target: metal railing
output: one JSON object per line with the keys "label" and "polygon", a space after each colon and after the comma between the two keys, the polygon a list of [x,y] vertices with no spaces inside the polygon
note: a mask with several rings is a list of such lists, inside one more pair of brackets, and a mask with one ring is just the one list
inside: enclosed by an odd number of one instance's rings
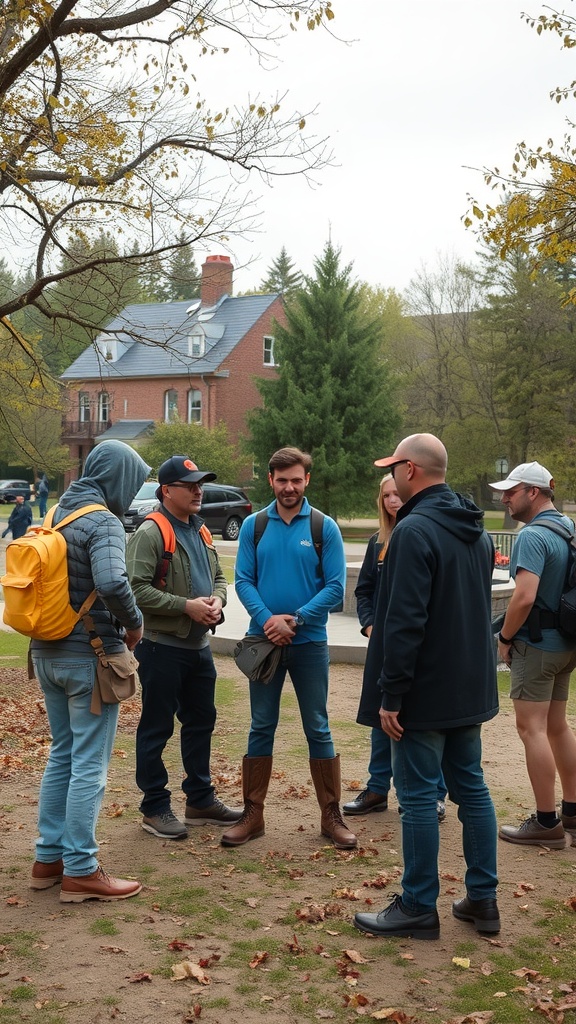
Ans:
{"label": "metal railing", "polygon": [[517,535],[517,531],[489,531],[489,534],[493,541],[497,553],[504,559],[509,560],[504,564],[499,567],[505,568],[508,564],[516,541]]}
{"label": "metal railing", "polygon": [[112,425],[110,420],[104,421],[89,420],[85,421],[64,421],[62,424],[62,436],[67,437],[92,438],[103,433]]}

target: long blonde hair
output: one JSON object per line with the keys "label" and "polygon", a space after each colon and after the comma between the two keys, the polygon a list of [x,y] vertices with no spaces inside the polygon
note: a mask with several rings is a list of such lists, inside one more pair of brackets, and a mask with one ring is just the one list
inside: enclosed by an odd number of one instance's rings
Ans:
{"label": "long blonde hair", "polygon": [[392,473],[387,473],[380,482],[377,504],[379,516],[379,523],[378,542],[383,545],[379,558],[381,560],[384,556],[388,547],[392,531],[395,525],[395,518],[391,517],[385,506],[383,495],[383,490],[384,486],[389,480],[394,479]]}

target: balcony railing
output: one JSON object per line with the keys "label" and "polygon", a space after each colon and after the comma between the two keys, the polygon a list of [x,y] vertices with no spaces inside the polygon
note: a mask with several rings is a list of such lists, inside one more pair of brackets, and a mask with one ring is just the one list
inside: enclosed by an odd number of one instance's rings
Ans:
{"label": "balcony railing", "polygon": [[100,435],[106,431],[112,424],[110,420],[105,421],[89,420],[84,421],[64,421],[62,425],[62,431],[63,437],[72,438],[92,438]]}

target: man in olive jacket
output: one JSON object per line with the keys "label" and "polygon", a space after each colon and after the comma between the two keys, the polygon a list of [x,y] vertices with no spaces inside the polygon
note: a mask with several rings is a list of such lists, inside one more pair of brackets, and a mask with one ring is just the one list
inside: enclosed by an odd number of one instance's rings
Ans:
{"label": "man in olive jacket", "polygon": [[463,831],[466,896],[452,904],[453,916],[472,923],[479,932],[498,933],[500,925],[496,896],[496,822],[493,804],[482,773],[481,723],[492,719],[498,712],[495,654],[491,625],[491,586],[494,557],[493,544],[482,526],[483,511],[445,485],[447,455],[443,443],[432,434],[415,434],[401,441],[393,456],[375,463],[390,468],[402,501],[385,562],[382,599],[377,604],[366,669],[376,679],[382,692],[380,718],[383,729],[391,738],[393,775],[402,812],[403,873],[402,890],[380,914],[356,914],[355,923],[360,930],[380,935],[432,939],[440,937],[437,911],[439,834],[436,807],[438,777],[442,769],[450,798],[456,804]]}
{"label": "man in olive jacket", "polygon": [[[238,819],[242,811],[229,808],[216,797],[210,774],[211,739],[216,720],[215,693],[216,672],[207,635],[222,619],[222,608],[227,602],[227,584],[214,547],[204,539],[199,512],[202,500],[202,481],[215,479],[215,474],[199,470],[189,457],[175,455],[159,468],[157,497],[161,503],[161,511],[175,531],[176,546],[164,579],[159,579],[158,568],[165,550],[160,528],[153,520],[145,520],[128,545],[127,564],[135,599],[144,616],[144,637],[136,648],[142,691],[142,710],[136,741],[136,782],[144,794],[140,807],[143,814],[142,828],[163,839],[180,839],[187,836],[186,825],[229,825]],[[185,776],[181,785],[186,797],[185,824],[172,813],[167,772],[161,755],[174,730],[174,715],[181,723],[181,750]]]}

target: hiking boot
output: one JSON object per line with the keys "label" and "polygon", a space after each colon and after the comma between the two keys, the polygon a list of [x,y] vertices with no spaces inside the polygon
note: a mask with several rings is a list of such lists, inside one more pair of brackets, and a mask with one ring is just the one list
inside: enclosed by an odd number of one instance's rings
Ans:
{"label": "hiking boot", "polygon": [[209,825],[223,826],[233,824],[239,820],[243,812],[243,808],[230,808],[217,798],[212,804],[205,808],[198,809],[187,804],[185,811],[185,824],[194,826]]}
{"label": "hiking boot", "polygon": [[134,880],[120,879],[110,876],[99,866],[96,871],[87,876],[74,877],[64,875],[60,895],[60,902],[82,902],[89,899],[108,901],[124,899],[137,895],[142,890],[142,885]]}
{"label": "hiking boot", "polygon": [[345,815],[354,815],[367,814],[371,812],[376,812],[385,811],[388,806],[388,802],[387,795],[378,794],[366,788],[360,792],[354,800],[343,805],[342,810]]}
{"label": "hiking boot", "polygon": [[252,757],[244,756],[242,763],[242,789],[244,801],[244,807],[240,818],[221,836],[221,844],[225,846],[240,846],[251,840],[256,839],[264,835],[265,831],[264,818],[264,804],[270,780],[272,768],[272,756]]}
{"label": "hiking boot", "polygon": [[358,842],[355,834],[349,830],[343,821],[340,811],[339,803],[341,792],[340,761],[338,754],[334,757],[327,759],[310,758],[309,762],[311,774],[321,812],[321,829],[322,835],[330,839],[337,849],[348,849],[355,848]]}
{"label": "hiking boot", "polygon": [[479,900],[472,900],[467,896],[452,904],[452,914],[456,919],[473,923],[478,933],[495,934],[500,931],[500,919],[496,898],[487,898]]}
{"label": "hiking boot", "polygon": [[354,918],[354,926],[361,932],[383,937],[401,937],[426,940],[438,939],[440,934],[439,918],[436,909],[420,914],[410,914],[404,906],[400,895],[396,894],[391,897],[390,905],[379,913],[357,913]]}
{"label": "hiking boot", "polygon": [[567,840],[561,820],[551,828],[547,828],[539,823],[534,813],[518,827],[504,825],[499,828],[499,837],[503,840],[521,845],[536,845],[556,849],[566,848]]}
{"label": "hiking boot", "polygon": [[562,825],[566,834],[570,837],[572,844],[576,846],[576,816],[569,816],[562,814],[561,819]]}
{"label": "hiking boot", "polygon": [[142,822],[142,828],[146,831],[161,838],[177,840],[186,838],[188,833],[185,825],[169,810],[155,815],[149,816],[144,816]]}
{"label": "hiking boot", "polygon": [[43,862],[35,861],[32,868],[30,886],[32,889],[39,890],[51,887],[61,882],[63,875],[63,861],[60,859],[53,862]]}

